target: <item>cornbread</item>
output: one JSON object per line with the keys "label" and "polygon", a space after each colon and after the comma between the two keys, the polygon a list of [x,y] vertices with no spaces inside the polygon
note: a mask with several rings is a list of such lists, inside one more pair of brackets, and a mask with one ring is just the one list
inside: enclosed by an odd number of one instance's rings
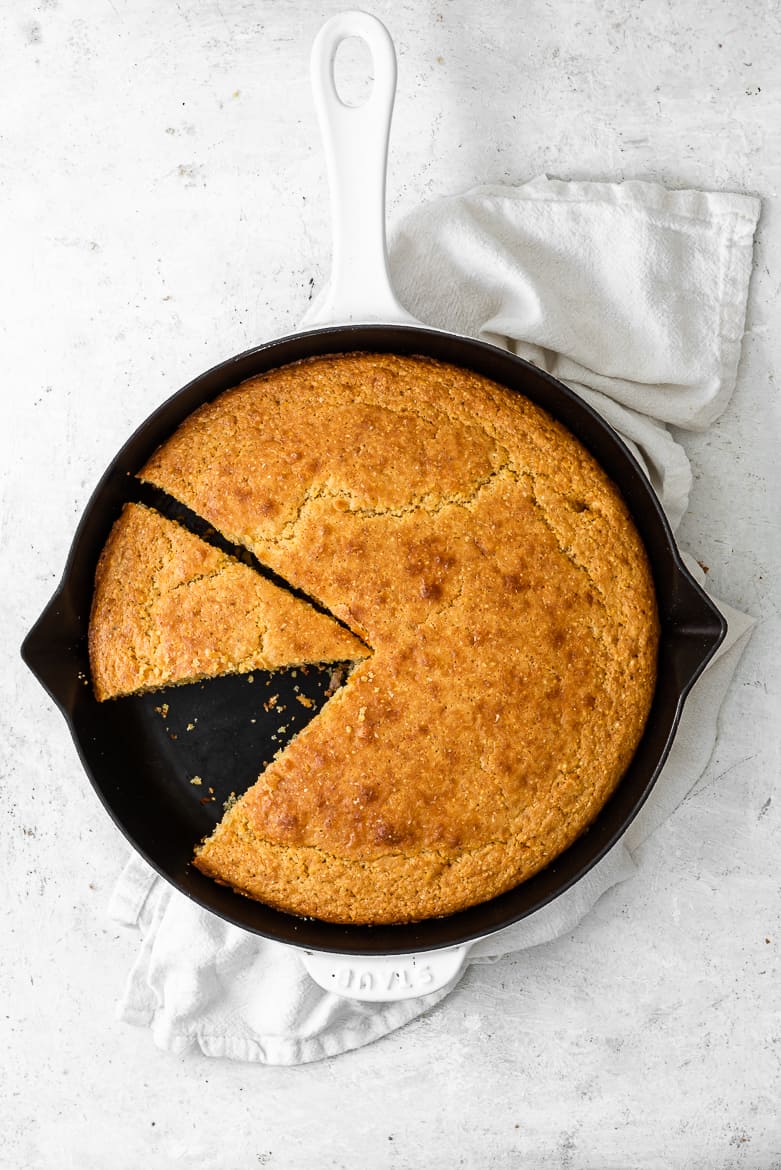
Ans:
{"label": "cornbread", "polygon": [[222,675],[317,661],[335,662],[365,657],[369,650],[334,621],[152,509],[128,503],[114,525],[98,564],[89,630],[89,652],[94,692],[99,700]]}
{"label": "cornbread", "polygon": [[139,475],[170,494],[333,613],[373,649],[315,718],[281,751],[195,853],[198,869],[236,890],[290,912],[342,923],[394,923],[447,914],[493,897],[539,872],[586,829],[614,790],[638,745],[654,693],[658,627],[653,585],[645,550],[617,489],[574,437],[532,402],[471,372],[427,359],[368,353],[312,359],[253,378],[196,411],[153,456]]}

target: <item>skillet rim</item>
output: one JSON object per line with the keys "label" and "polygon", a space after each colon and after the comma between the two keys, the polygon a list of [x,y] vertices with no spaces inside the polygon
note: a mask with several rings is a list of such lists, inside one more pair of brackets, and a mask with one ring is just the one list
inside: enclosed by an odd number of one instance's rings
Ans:
{"label": "skillet rim", "polygon": [[[672,744],[687,695],[727,634],[724,618],[684,564],[668,522],[648,478],[623,440],[591,406],[563,383],[531,363],[489,342],[425,327],[377,323],[322,327],[269,340],[214,365],[167,398],[133,431],[104,472],[81,514],[57,589],[23,643],[21,656],[64,715],[82,765],[101,803],[134,850],[182,894],[231,923],[263,937],[310,950],[359,956],[419,953],[472,942],[511,925],[549,904],[582,878],[619,841],[651,793]],[[189,867],[187,885],[170,874],[170,867],[139,844],[113,805],[106,785],[89,764],[66,696],[53,678],[57,652],[72,652],[73,638],[49,641],[49,631],[84,625],[88,615],[73,597],[88,581],[88,611],[96,560],[94,532],[96,514],[115,508],[98,547],[98,554],[135,473],[152,452],[198,406],[249,377],[306,358],[340,353],[373,351],[415,354],[471,369],[538,403],[567,427],[592,454],[621,491],[644,540],[653,571],[663,628],[673,653],[678,640],[683,658],[664,718],[655,715],[656,699],[641,744],[617,789],[588,830],[539,874],[498,897],[447,917],[394,926],[344,926],[291,916],[234,893]],[[636,778],[632,772],[651,731],[658,739],[645,774]],[[493,372],[502,368],[514,370],[524,389]],[[609,454],[607,468],[604,453],[593,450],[596,435]],[[586,437],[561,412],[586,425]],[[617,823],[606,828],[611,808]],[[654,534],[654,550],[648,547],[647,533]],[[628,800],[627,777],[633,794]]]}

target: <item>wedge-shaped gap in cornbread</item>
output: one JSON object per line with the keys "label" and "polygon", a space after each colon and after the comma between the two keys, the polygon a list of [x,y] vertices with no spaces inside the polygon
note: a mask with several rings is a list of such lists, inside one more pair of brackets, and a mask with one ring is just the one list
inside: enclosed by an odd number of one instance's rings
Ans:
{"label": "wedge-shaped gap in cornbread", "polygon": [[245,546],[233,543],[213,527],[208,521],[166,492],[145,481],[135,480],[134,484],[135,490],[131,498],[155,510],[168,519],[175,522],[202,540],[242,563],[278,587],[285,590],[337,624],[371,649],[359,632],[352,628],[327,608],[321,601],[292,584],[262,562]]}

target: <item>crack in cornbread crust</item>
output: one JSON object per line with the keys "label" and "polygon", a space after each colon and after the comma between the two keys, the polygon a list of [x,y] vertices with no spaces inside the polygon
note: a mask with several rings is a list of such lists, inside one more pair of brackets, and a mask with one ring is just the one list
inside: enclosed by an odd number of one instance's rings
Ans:
{"label": "crack in cornbread crust", "polygon": [[93,686],[98,700],[235,673],[322,661],[331,662],[364,659],[370,651],[337,623],[150,508],[128,503],[113,527],[98,564],[89,629],[89,649]]}
{"label": "crack in cornbread crust", "polygon": [[455,506],[467,506],[474,501],[481,492],[502,474],[513,475],[508,464],[503,464],[492,471],[482,479],[473,484],[468,494],[454,494],[446,498],[439,498],[433,493],[415,498],[406,505],[382,508],[373,508],[357,505],[349,492],[323,489],[316,491],[307,490],[294,516],[275,537],[266,537],[269,543],[278,546],[294,541],[303,512],[312,505],[323,500],[341,501],[345,509],[356,515],[367,517],[400,517],[421,512],[436,516],[445,508]]}
{"label": "crack in cornbread crust", "polygon": [[341,922],[392,922],[447,913],[493,896],[536,872],[583,831],[615,787],[638,743],[653,693],[658,626],[648,560],[622,500],[596,463],[558,423],[528,401],[470,373],[432,361],[383,355],[353,355],[305,362],[253,379],[195,413],[142,470],[141,476],[172,494],[323,605],[373,645],[375,657],[356,668],[344,688],[271,764],[197,853],[196,865],[221,881],[283,909]]}

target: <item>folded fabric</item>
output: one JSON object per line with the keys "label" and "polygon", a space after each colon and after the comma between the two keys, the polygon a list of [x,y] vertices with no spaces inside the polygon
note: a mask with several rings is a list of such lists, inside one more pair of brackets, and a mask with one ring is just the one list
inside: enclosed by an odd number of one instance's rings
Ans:
{"label": "folded fabric", "polygon": [[[706,428],[723,410],[734,388],[744,321],[759,200],[741,195],[666,190],[651,183],[564,183],[541,178],[516,189],[486,187],[424,207],[405,220],[391,242],[391,265],[400,298],[412,313],[432,325],[490,340],[532,361],[574,387],[625,437],[645,466],[674,525],[686,509],[691,477],[686,454],[665,427]],[[158,1045],[179,1052],[195,1045],[209,1055],[280,1064],[303,1063],[358,1047],[408,1022],[446,996],[454,985],[422,998],[393,1003],[359,1003],[321,990],[310,980],[293,948],[258,938],[202,910],[156,876],[141,859],[133,855],[117,884],[109,911],[115,919],[140,928],[142,943],[117,1012],[122,1020],[150,1028]],[[653,793],[621,842],[575,886],[538,913],[476,945],[469,958],[479,962],[543,943],[573,929],[606,890],[637,873],[633,852],[678,806],[700,777],[714,746],[718,712],[751,627],[751,619],[718,602],[729,623],[729,636],[689,697],[674,746]]]}
{"label": "folded fabric", "polygon": [[568,183],[540,177],[518,188],[484,187],[422,207],[405,220],[392,240],[391,265],[394,284],[405,307],[428,324],[482,338],[513,351],[573,387],[618,430],[641,457],[674,528],[685,511],[692,476],[684,450],[671,437],[664,424],[687,429],[706,428],[723,411],[734,389],[744,325],[759,199],[741,194],[671,191],[652,183]]}

